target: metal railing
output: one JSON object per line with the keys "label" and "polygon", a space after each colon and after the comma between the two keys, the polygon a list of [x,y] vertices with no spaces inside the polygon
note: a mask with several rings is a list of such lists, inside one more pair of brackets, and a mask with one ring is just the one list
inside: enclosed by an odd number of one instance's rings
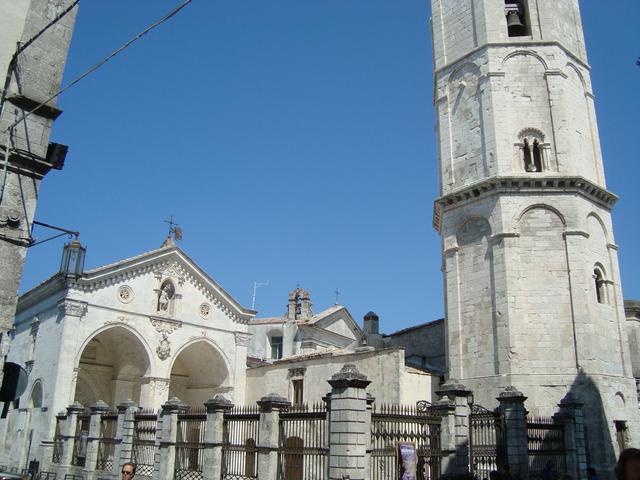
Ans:
{"label": "metal railing", "polygon": [[374,404],[371,421],[371,445],[370,478],[374,480],[384,480],[394,478],[398,478],[401,467],[398,460],[397,443],[409,443],[415,446],[417,458],[417,480],[438,479],[441,475],[442,454],[441,447],[441,417],[424,408],[420,409],[416,406],[390,405],[382,405],[378,406]]}
{"label": "metal railing", "polygon": [[149,409],[136,412],[134,416],[134,428],[132,444],[132,460],[136,465],[136,476],[143,476],[152,477],[154,472],[154,468],[156,445],[157,413],[154,410]]}
{"label": "metal railing", "polygon": [[96,465],[96,469],[100,471],[112,471],[114,464],[116,440],[116,435],[118,416],[117,412],[109,412],[101,415],[101,420],[100,437],[98,443],[98,452]]}
{"label": "metal railing", "polygon": [[278,480],[317,480],[326,479],[328,472],[328,456],[329,450],[328,443],[327,412],[325,403],[318,403],[311,406],[303,405],[293,406],[285,411],[280,412],[279,431]]}
{"label": "metal railing", "polygon": [[78,416],[77,421],[76,429],[74,437],[71,464],[74,466],[84,467],[86,462],[87,446],[90,421],[90,416],[86,412],[83,414]]}
{"label": "metal railing", "polygon": [[527,417],[527,424],[528,447],[529,465],[529,478],[534,479],[543,478],[545,469],[549,469],[553,472],[562,473],[566,471],[565,454],[566,454],[564,440],[564,425],[560,422],[555,421],[553,417]]}
{"label": "metal railing", "polygon": [[[56,425],[53,444],[52,464],[59,464],[62,459],[64,440],[62,434],[62,423],[67,419],[64,417],[56,417]],[[7,470],[5,468],[1,470]]]}
{"label": "metal railing", "polygon": [[257,446],[259,439],[259,410],[257,406],[245,406],[232,409],[224,414],[222,458],[222,480],[257,480],[257,471],[258,453]]}
{"label": "metal railing", "polygon": [[192,409],[187,412],[178,414],[176,447],[175,470],[175,480],[199,480],[203,478],[203,453],[206,422],[206,414],[204,409]]}
{"label": "metal railing", "polygon": [[475,478],[485,479],[490,477],[490,472],[495,471],[505,465],[506,457],[506,449],[505,432],[502,415],[498,412],[488,410],[479,405],[472,405],[471,410],[469,426],[469,444],[470,464],[471,472]]}

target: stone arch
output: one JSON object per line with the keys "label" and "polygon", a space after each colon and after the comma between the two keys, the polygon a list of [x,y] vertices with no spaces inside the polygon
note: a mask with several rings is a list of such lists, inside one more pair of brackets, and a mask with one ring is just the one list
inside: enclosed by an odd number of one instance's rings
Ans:
{"label": "stone arch", "polygon": [[[606,242],[608,243],[610,241],[608,231],[603,221],[600,216],[596,213],[594,212],[590,212],[586,217],[588,224],[590,219],[594,220],[599,224],[601,229],[602,229],[602,233]],[[590,232],[588,233],[592,233],[594,232]]]}
{"label": "stone arch", "polygon": [[186,405],[197,406],[202,406],[206,400],[213,397],[217,394],[225,393],[231,390],[231,380],[232,370],[225,354],[215,343],[206,338],[197,338],[183,345],[173,358],[170,370],[169,397],[178,396]]}
{"label": "stone arch", "polygon": [[531,211],[536,209],[540,209],[547,210],[554,213],[560,220],[565,228],[567,224],[564,216],[559,210],[554,207],[547,204],[535,204],[527,207],[523,210],[517,218],[518,223],[521,223],[524,217]]}
{"label": "stone arch", "polygon": [[29,408],[42,408],[44,399],[42,383],[41,379],[36,379],[33,384],[29,398]]}
{"label": "stone arch", "polygon": [[502,65],[504,67],[510,59],[519,56],[530,56],[538,60],[543,67],[546,72],[548,70],[548,66],[544,59],[539,55],[535,52],[531,50],[518,50],[508,54],[503,58]]}
{"label": "stone arch", "polygon": [[484,237],[490,237],[492,233],[490,222],[485,217],[477,216],[471,216],[473,217],[468,217],[461,221],[456,229],[456,241],[458,246],[461,246],[480,243]]}
{"label": "stone arch", "polygon": [[623,393],[619,391],[617,391],[614,395],[614,406],[621,411],[624,410],[626,402],[625,397]]}
{"label": "stone arch", "polygon": [[575,72],[576,76],[580,81],[583,87],[583,89],[586,93],[586,83],[583,75],[579,68],[574,64],[570,62],[569,61],[566,65],[567,68],[572,70]]}
{"label": "stone arch", "polygon": [[[130,399],[139,404],[142,379],[150,374],[152,366],[152,357],[147,346],[133,329],[124,325],[112,325],[105,328],[100,329],[86,340],[79,352],[76,364],[78,371],[78,381],[76,385],[75,397],[83,397],[84,402],[93,402],[97,400],[103,400],[113,406]],[[103,398],[96,398],[99,394]]]}

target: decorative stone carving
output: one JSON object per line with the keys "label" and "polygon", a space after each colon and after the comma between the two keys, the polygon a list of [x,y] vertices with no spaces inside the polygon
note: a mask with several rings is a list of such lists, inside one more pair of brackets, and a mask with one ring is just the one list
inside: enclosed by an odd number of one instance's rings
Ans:
{"label": "decorative stone carving", "polygon": [[199,308],[199,313],[202,318],[205,319],[209,318],[211,311],[211,305],[208,303],[202,303]]}
{"label": "decorative stone carving", "polygon": [[299,378],[304,377],[306,371],[306,367],[300,367],[298,368],[290,368],[289,371],[289,377],[292,378]]}
{"label": "decorative stone carving", "polygon": [[252,335],[247,333],[239,332],[237,332],[233,335],[235,335],[235,340],[236,346],[248,347]]}
{"label": "decorative stone carving", "polygon": [[150,317],[150,322],[155,328],[158,333],[163,334],[169,334],[173,333],[177,329],[182,327],[182,322],[176,320],[162,319],[154,317]]}
{"label": "decorative stone carving", "polygon": [[88,303],[69,299],[62,299],[57,305],[62,315],[69,316],[73,316],[80,317],[84,316],[87,310],[87,304]]}
{"label": "decorative stone carving", "polygon": [[119,287],[117,295],[119,301],[126,304],[131,302],[133,299],[133,289],[127,285],[123,285]]}
{"label": "decorative stone carving", "polygon": [[147,377],[143,379],[143,383],[145,382],[149,384],[150,388],[157,394],[162,395],[169,391],[169,384],[170,380],[166,378],[158,377]]}
{"label": "decorative stone carving", "polygon": [[25,369],[27,373],[27,374],[31,374],[34,364],[34,360],[30,360],[26,362],[25,363]]}
{"label": "decorative stone carving", "polygon": [[156,350],[156,352],[159,358],[163,361],[170,357],[171,351],[171,344],[166,333],[162,333],[162,339],[159,345]]}

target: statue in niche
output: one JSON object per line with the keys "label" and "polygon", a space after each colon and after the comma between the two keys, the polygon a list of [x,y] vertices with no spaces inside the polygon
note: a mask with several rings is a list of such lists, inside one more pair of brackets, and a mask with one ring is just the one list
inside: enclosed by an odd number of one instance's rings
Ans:
{"label": "statue in niche", "polygon": [[169,312],[170,303],[174,295],[175,291],[172,283],[167,280],[162,286],[159,292],[157,308],[157,312]]}

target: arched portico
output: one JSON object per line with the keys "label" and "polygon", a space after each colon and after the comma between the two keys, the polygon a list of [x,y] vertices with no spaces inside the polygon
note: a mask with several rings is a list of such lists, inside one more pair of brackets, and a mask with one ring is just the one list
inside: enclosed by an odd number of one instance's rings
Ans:
{"label": "arched portico", "polygon": [[99,400],[103,400],[113,406],[130,399],[139,404],[141,399],[142,378],[148,375],[151,367],[149,355],[145,346],[135,333],[125,327],[115,326],[101,331],[93,336],[84,346],[77,364],[77,379],[74,399],[85,405],[90,405]]}
{"label": "arched portico", "polygon": [[213,344],[206,340],[198,340],[184,347],[177,355],[171,369],[169,391],[169,398],[176,396],[182,400],[185,404],[199,407],[203,405],[205,401],[217,394],[227,392],[233,389],[229,385],[229,371],[226,360],[222,354]]}

